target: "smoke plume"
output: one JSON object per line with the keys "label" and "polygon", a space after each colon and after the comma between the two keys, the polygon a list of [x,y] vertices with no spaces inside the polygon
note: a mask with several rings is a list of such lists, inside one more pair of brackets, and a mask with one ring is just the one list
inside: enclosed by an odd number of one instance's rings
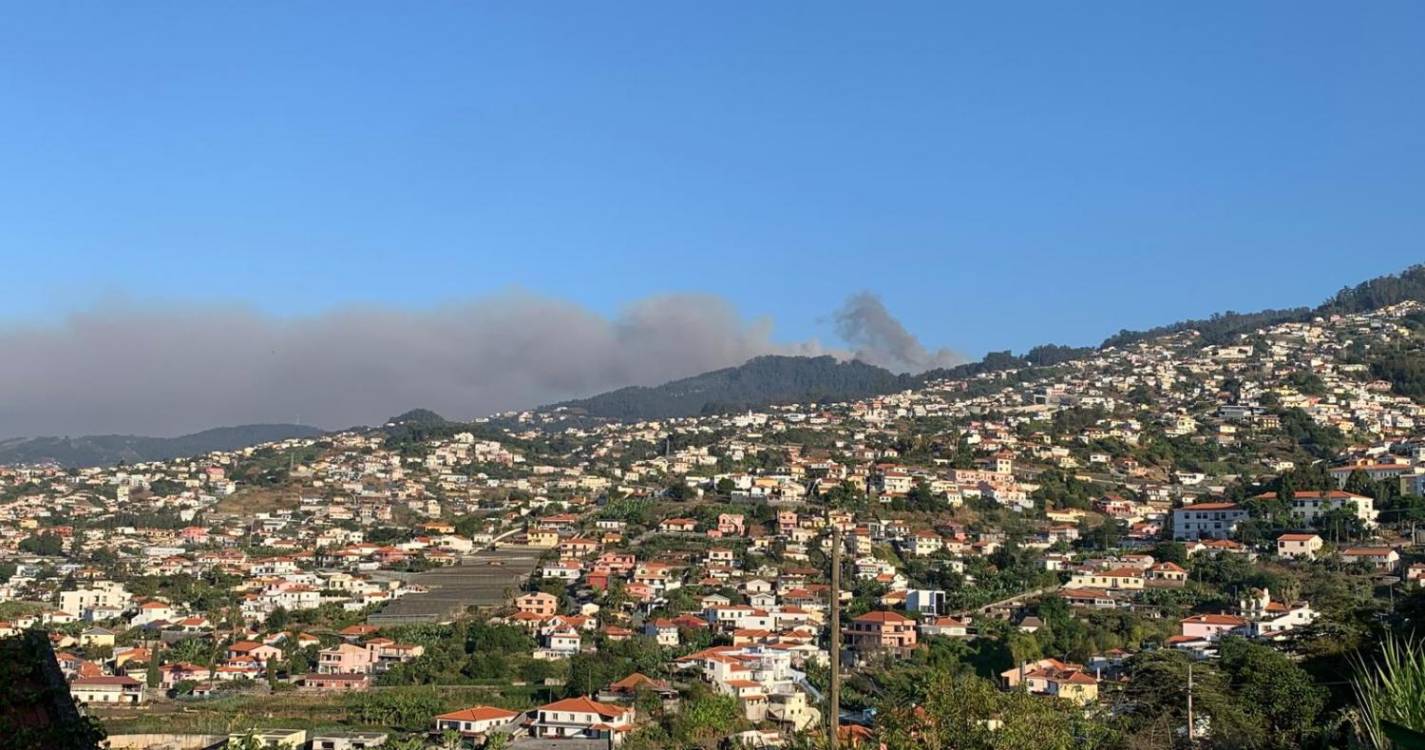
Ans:
{"label": "smoke plume", "polygon": [[891,315],[877,295],[869,292],[862,292],[849,297],[835,313],[834,322],[837,335],[854,348],[856,358],[897,372],[918,372],[939,367],[946,367],[965,362],[964,356],[945,348],[930,351],[895,318]]}
{"label": "smoke plume", "polygon": [[533,406],[635,384],[650,385],[740,363],[760,354],[823,354],[817,343],[779,344],[772,340],[769,320],[745,320],[728,302],[710,295],[659,296],[638,301],[610,320],[576,304],[513,292],[420,313],[380,307],[352,307],[307,317],[281,319],[240,307],[106,305],[67,317],[60,326],[0,329],[0,436],[111,433],[169,436],[221,425],[299,421],[331,429],[372,423],[421,405],[455,419]]}
{"label": "smoke plume", "polygon": [[[0,438],[41,435],[128,434],[172,436],[217,426],[270,422],[299,422],[332,429],[375,423],[414,407],[427,407],[452,418],[463,419],[590,395],[630,385],[652,385],[740,363],[763,354],[850,354],[809,341],[788,344],[773,341],[771,321],[745,319],[724,299],[709,295],[661,295],[635,302],[611,319],[573,303],[525,293],[508,293],[423,311],[357,305],[311,316],[280,318],[239,306],[102,304],[52,326],[0,327]],[[950,350],[927,351],[872,294],[851,296],[835,315],[835,329],[862,360],[900,371],[916,371],[962,361]]]}

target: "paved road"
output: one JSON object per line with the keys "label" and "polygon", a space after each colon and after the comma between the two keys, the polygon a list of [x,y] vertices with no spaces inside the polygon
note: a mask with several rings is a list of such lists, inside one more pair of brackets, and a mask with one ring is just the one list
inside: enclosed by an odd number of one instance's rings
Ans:
{"label": "paved road", "polygon": [[1018,594],[998,601],[972,608],[950,613],[952,617],[961,617],[972,614],[979,614],[991,609],[1015,603],[1019,601],[1043,595],[1057,590],[1057,587],[1046,587]]}

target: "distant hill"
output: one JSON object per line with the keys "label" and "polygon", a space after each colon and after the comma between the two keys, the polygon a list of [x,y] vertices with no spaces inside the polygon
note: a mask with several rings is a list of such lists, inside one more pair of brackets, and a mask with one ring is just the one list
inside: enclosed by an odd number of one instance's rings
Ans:
{"label": "distant hill", "polygon": [[859,361],[841,362],[832,357],[764,356],[755,358],[740,366],[722,369],[652,387],[629,387],[587,398],[542,407],[544,411],[562,407],[591,417],[625,420],[657,419],[732,412],[774,404],[841,402],[897,392],[942,379],[971,377],[979,374],[1019,368],[1054,366],[1089,354],[1096,350],[1043,344],[1017,356],[1008,351],[992,352],[979,361],[925,372],[918,375],[899,374]]}
{"label": "distant hill", "polygon": [[805,357],[768,355],[755,358],[742,365],[718,370],[652,387],[632,386],[584,399],[560,403],[548,408],[562,407],[591,416],[626,420],[672,418],[733,411],[770,404],[847,400],[893,392],[914,386],[917,379],[858,361],[840,362],[831,356]]}
{"label": "distant hill", "polygon": [[1188,320],[1144,330],[1123,330],[1104,341],[1102,347],[1118,347],[1157,337],[1192,330],[1197,330],[1206,344],[1226,343],[1238,334],[1282,323],[1307,320],[1316,316],[1367,312],[1407,301],[1425,302],[1425,265],[1414,265],[1397,274],[1382,276],[1345,288],[1315,308],[1307,307],[1272,309],[1249,313],[1228,312],[1215,314],[1208,319]]}
{"label": "distant hill", "polygon": [[199,455],[214,451],[230,451],[268,442],[301,437],[313,437],[323,434],[322,430],[310,426],[290,424],[257,424],[213,429],[173,438],[160,438],[126,435],[102,435],[75,437],[51,437],[19,438],[0,441],[0,465],[54,463],[67,467],[109,466],[122,461],[129,463],[162,460]]}
{"label": "distant hill", "polygon": [[428,427],[452,424],[450,420],[431,410],[422,408],[416,408],[387,420],[386,424],[390,426],[407,426]]}

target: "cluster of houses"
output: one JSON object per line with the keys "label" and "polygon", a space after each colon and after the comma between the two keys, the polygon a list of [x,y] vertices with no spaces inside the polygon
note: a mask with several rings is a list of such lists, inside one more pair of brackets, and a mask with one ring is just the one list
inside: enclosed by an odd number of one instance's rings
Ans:
{"label": "cluster of houses", "polygon": [[[908,655],[932,639],[982,638],[984,618],[1008,618],[1030,633],[1038,624],[1022,611],[1052,592],[1080,616],[1095,609],[1142,609],[1158,590],[1190,587],[1195,560],[1225,555],[1268,556],[1285,567],[1339,562],[1348,573],[1425,586],[1425,560],[1359,479],[1412,495],[1425,493],[1425,441],[1417,428],[1423,408],[1342,355],[1357,344],[1390,345],[1412,335],[1401,319],[1420,307],[1406,304],[1373,312],[1274,325],[1229,344],[1207,345],[1190,330],[1085,353],[1038,376],[1017,364],[849,403],[782,405],[745,413],[627,422],[597,421],[563,408],[509,414],[402,443],[399,430],[356,430],[179,460],[100,468],[0,467],[0,602],[23,602],[23,613],[0,623],[0,637],[31,628],[48,628],[77,703],[141,708],[184,685],[185,695],[203,696],[244,680],[285,679],[307,691],[363,691],[398,664],[422,659],[423,646],[392,641],[370,624],[319,632],[286,624],[292,613],[334,613],[360,619],[422,589],[402,574],[460,563],[475,551],[512,547],[539,558],[528,586],[514,577],[508,607],[478,615],[528,632],[537,644],[528,657],[557,663],[627,638],[646,638],[667,656],[656,676],[634,674],[584,695],[521,711],[479,705],[435,717],[432,728],[479,739],[497,731],[522,737],[618,740],[638,726],[632,696],[649,690],[671,706],[692,683],[735,699],[763,745],[822,723],[825,698],[806,675],[828,664],[830,639],[839,640],[850,671]],[[1347,446],[1327,463],[1335,487],[1229,501],[1228,487],[1264,483],[1315,459],[1285,449],[1254,451],[1228,474],[1174,464],[1144,447],[1167,439],[1228,454],[1253,441],[1280,446],[1284,421],[1299,415],[1342,434]],[[1224,611],[1193,611],[1166,645],[1209,659],[1224,635],[1278,642],[1323,617],[1308,602],[1281,600],[1260,589]],[[1048,658],[1017,665],[1001,674],[1001,686],[1093,706],[1129,652],[1111,651],[1080,664]],[[1057,584],[972,611],[950,611],[949,597],[1006,549],[1026,551]],[[875,591],[870,609],[844,619],[841,633],[830,633],[827,561],[835,537],[842,540],[848,583]],[[235,605],[222,611],[177,593],[139,595],[155,577],[183,577],[225,587]],[[1265,541],[1243,539],[1257,500],[1284,500],[1286,530]],[[165,657],[189,638],[222,646],[205,663]],[[285,470],[279,487],[251,487],[254,465]],[[313,668],[287,675],[293,653],[315,650]],[[1181,543],[1184,556],[1157,560],[1154,549],[1168,540]],[[1093,490],[1070,497],[1061,488],[1067,481]],[[1344,516],[1354,521],[1345,537],[1331,522]]]}

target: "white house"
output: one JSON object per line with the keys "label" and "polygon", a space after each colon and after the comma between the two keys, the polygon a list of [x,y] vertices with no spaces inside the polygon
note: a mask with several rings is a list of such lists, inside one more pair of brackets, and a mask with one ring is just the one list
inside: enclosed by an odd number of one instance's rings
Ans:
{"label": "white house", "polygon": [[535,719],[531,726],[532,736],[543,738],[608,739],[614,744],[621,742],[621,737],[633,727],[634,707],[624,707],[598,702],[586,697],[577,697],[563,700],[541,706],[534,711]]}
{"label": "white house", "polygon": [[77,704],[117,704],[138,705],[143,702],[143,683],[128,676],[103,676],[77,679],[70,684],[70,693]]}
{"label": "white house", "polygon": [[439,733],[449,730],[454,730],[466,737],[476,737],[486,735],[492,731],[511,724],[521,713],[483,704],[435,716],[435,731]]}
{"label": "white house", "polygon": [[1314,559],[1324,543],[1321,537],[1314,533],[1284,533],[1276,539],[1278,556],[1291,558]]}
{"label": "white house", "polygon": [[1227,502],[1208,502],[1184,506],[1173,510],[1173,539],[1178,540],[1194,540],[1202,538],[1224,539],[1230,537],[1240,523],[1248,517],[1248,511],[1235,503]]}

